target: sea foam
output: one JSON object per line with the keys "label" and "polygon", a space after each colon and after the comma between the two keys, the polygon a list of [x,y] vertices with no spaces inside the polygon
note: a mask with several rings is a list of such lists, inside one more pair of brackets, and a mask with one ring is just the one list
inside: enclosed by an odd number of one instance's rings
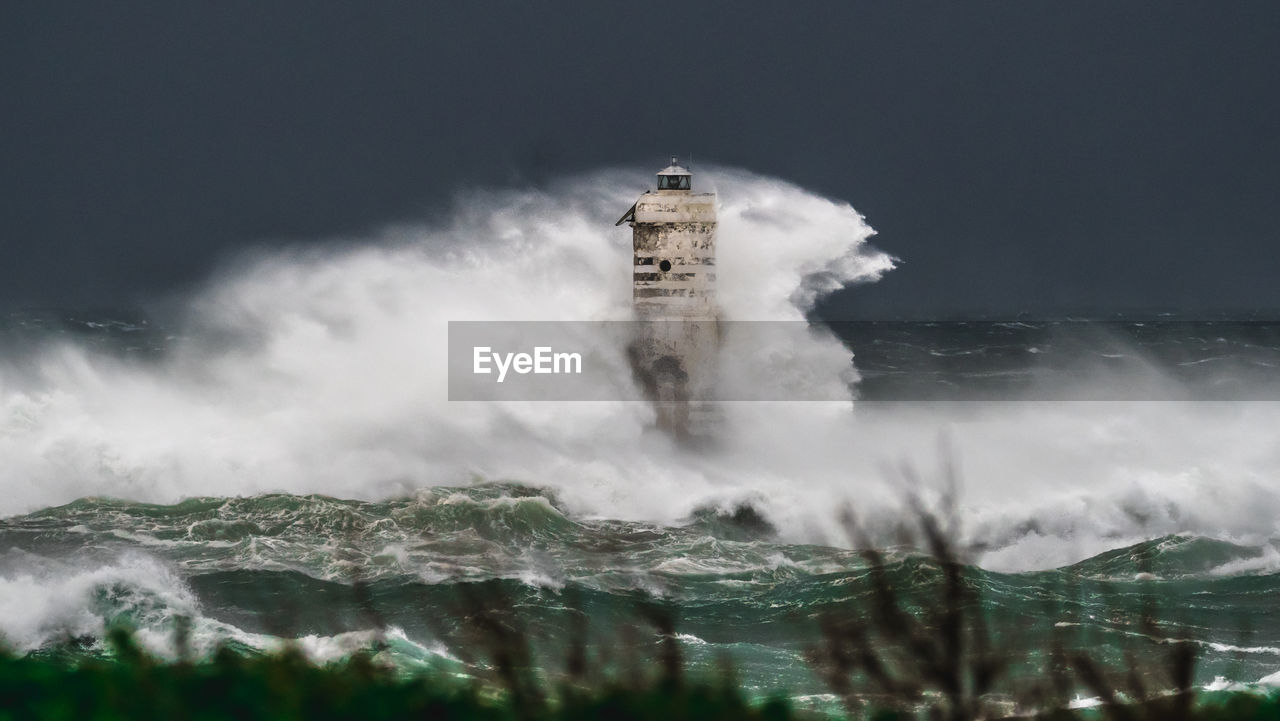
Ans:
{"label": "sea foam", "polygon": [[[450,403],[444,350],[449,320],[608,320],[629,318],[630,233],[612,224],[649,182],[646,172],[617,170],[574,177],[540,189],[465,192],[443,216],[325,245],[249,253],[226,266],[184,302],[178,336],[160,361],[140,362],[107,357],[80,345],[53,342],[35,354],[8,354],[0,371],[0,513],[18,513],[94,494],[168,503],[192,495],[229,496],[278,491],[373,499],[476,479],[511,480],[554,488],[570,512],[585,516],[676,523],[698,508],[751,500],[787,540],[845,543],[835,510],[847,501],[862,518],[882,519],[917,482],[897,470],[905,461],[930,479],[940,456],[962,469],[961,517],[971,540],[984,543],[992,566],[1012,570],[1059,565],[1132,540],[1173,533],[1264,538],[1277,534],[1280,403],[1054,402],[1023,401],[911,405],[838,402],[728,404],[725,437],[715,450],[691,454],[652,430],[653,413],[644,403]],[[699,172],[695,182],[720,194],[718,291],[726,319],[802,321],[823,293],[885,275],[897,261],[868,244],[873,230],[853,207],[779,180],[736,170],[713,168]],[[857,380],[847,352],[834,337],[819,335],[783,348],[739,349],[732,355],[750,364],[754,353],[823,377]]]}

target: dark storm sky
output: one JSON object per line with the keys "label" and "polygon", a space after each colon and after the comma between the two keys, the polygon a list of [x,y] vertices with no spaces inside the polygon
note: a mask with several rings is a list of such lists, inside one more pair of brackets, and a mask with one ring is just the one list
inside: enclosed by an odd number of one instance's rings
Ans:
{"label": "dark storm sky", "polygon": [[881,283],[837,296],[827,313],[861,317],[1126,307],[1280,309],[1280,3],[1001,2],[751,3],[416,3],[230,2],[57,4],[44,0],[0,5],[0,300],[44,304],[122,303],[180,290],[245,243],[330,237],[428,213],[457,185],[527,184],[602,165],[660,165],[671,152],[772,174],[855,205],[880,232],[876,243],[905,262]]}

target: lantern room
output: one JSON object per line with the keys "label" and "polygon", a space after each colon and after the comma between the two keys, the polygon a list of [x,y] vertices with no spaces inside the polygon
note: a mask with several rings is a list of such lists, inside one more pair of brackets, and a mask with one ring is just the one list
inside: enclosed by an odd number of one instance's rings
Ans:
{"label": "lantern room", "polygon": [[678,158],[673,156],[670,165],[658,173],[658,183],[657,190],[662,191],[691,191],[691,172],[678,164]]}

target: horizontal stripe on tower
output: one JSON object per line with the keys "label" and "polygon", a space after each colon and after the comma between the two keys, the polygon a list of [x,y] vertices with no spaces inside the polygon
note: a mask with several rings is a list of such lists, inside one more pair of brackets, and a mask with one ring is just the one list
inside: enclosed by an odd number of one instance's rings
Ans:
{"label": "horizontal stripe on tower", "polygon": [[635,288],[633,292],[633,297],[638,298],[679,297],[689,297],[690,288],[669,288],[647,287],[645,288]]}
{"label": "horizontal stripe on tower", "polygon": [[672,271],[667,273],[638,271],[633,274],[633,281],[652,281],[669,280],[676,281],[702,279],[707,279],[714,280],[714,274],[685,272],[676,272],[677,268],[673,268]]}
{"label": "horizontal stripe on tower", "polygon": [[635,255],[635,266],[643,265],[647,266],[658,265],[663,259],[668,260],[674,264],[712,266],[716,264],[714,255],[673,255],[667,256],[659,256]]}

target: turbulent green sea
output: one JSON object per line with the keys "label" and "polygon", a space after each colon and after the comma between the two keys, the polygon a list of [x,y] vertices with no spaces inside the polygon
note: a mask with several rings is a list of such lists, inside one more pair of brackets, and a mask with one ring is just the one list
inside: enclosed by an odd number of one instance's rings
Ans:
{"label": "turbulent green sea", "polygon": [[[1008,696],[1080,656],[1156,692],[1171,688],[1169,653],[1185,641],[1195,651],[1194,684],[1212,690],[1280,686],[1280,496],[1277,492],[1280,324],[1251,318],[1198,321],[871,323],[836,325],[817,355],[847,366],[850,352],[862,375],[855,390],[865,403],[731,406],[718,445],[692,454],[652,430],[638,404],[457,404],[444,401],[442,370],[419,368],[435,347],[417,348],[412,317],[381,330],[387,311],[343,316],[362,304],[329,305],[326,287],[308,313],[206,312],[216,318],[174,334],[142,317],[14,313],[0,327],[0,636],[11,651],[70,663],[110,655],[109,629],[131,627],[141,645],[160,657],[209,656],[222,646],[252,656],[293,644],[321,663],[366,650],[398,670],[484,677],[493,671],[491,639],[476,633],[478,617],[532,650],[532,664],[550,681],[580,660],[604,677],[623,678],[660,663],[672,638],[691,674],[713,677],[729,670],[757,698],[782,691],[803,707],[834,708],[838,702],[814,665],[834,619],[872,623],[886,586],[927,633],[940,632],[944,569],[899,532],[921,520],[902,503],[911,490],[937,508],[937,484],[886,470],[886,463],[929,464],[940,432],[965,464],[953,538],[971,610],[1003,664],[998,692]],[[881,566],[837,520],[846,506],[883,554]],[[908,667],[920,654],[901,639],[880,638],[873,648]],[[1075,677],[1069,693],[1085,704],[1094,694]]]}
{"label": "turbulent green sea", "polygon": [[[196,654],[208,654],[221,643],[249,654],[270,650],[291,638],[316,659],[335,659],[365,647],[404,671],[474,672],[484,660],[462,621],[484,603],[527,638],[548,674],[563,668],[575,628],[584,633],[592,663],[623,673],[629,663],[649,662],[657,652],[653,613],[673,618],[680,647],[693,673],[713,676],[729,663],[744,686],[761,695],[780,689],[819,705],[828,691],[813,675],[804,654],[821,640],[816,619],[825,613],[864,615],[874,601],[867,558],[838,547],[781,543],[770,523],[751,507],[699,511],[676,526],[574,516],[550,492],[511,483],[423,490],[409,498],[375,502],[277,494],[235,498],[194,498],[172,506],[92,498],[0,521],[0,627],[8,644],[21,652],[72,658],[102,655],[104,629],[120,623],[137,629],[142,643],[161,656],[175,656],[175,630],[189,621],[189,643]],[[1170,536],[1111,551],[1059,569],[1013,574],[965,569],[1001,650],[1014,661],[1014,675],[1038,673],[1054,643],[1088,651],[1098,662],[1124,666],[1127,653],[1158,663],[1161,645],[1172,639],[1190,639],[1197,650],[1196,682],[1209,687],[1258,682],[1280,668],[1280,576],[1275,547],[1250,547],[1196,537]],[[938,590],[938,563],[920,553],[904,548],[887,552],[887,574],[907,604],[929,605]]]}

